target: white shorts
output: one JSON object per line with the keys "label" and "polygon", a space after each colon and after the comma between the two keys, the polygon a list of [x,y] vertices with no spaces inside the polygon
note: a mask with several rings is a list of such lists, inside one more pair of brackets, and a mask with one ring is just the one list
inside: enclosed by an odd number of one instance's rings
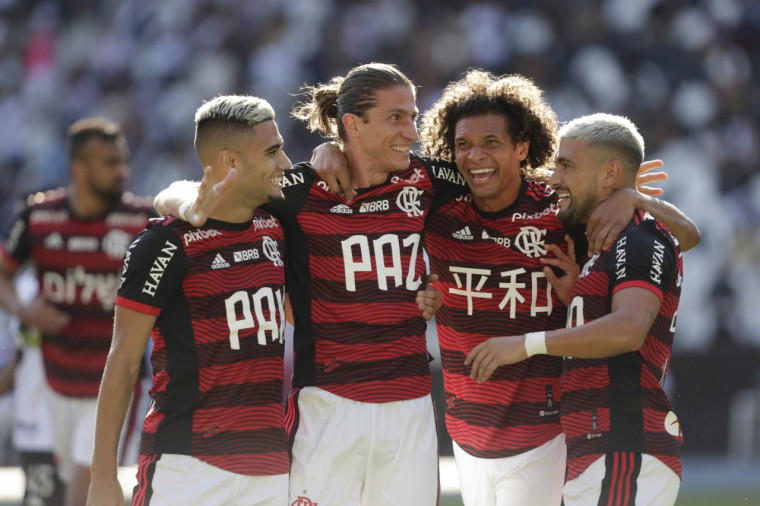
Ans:
{"label": "white shorts", "polygon": [[414,399],[383,403],[365,403],[344,398],[315,387],[305,387],[292,393],[288,409],[295,409],[295,413],[288,413],[288,418],[296,417],[293,436],[289,504],[297,505],[356,506],[398,505],[433,506],[437,504],[439,494],[437,433],[433,403],[429,395]]}
{"label": "white shorts", "polygon": [[[625,452],[615,452],[600,457],[576,478],[566,483],[563,492],[565,506],[581,506],[600,504],[600,497],[616,497],[614,504],[622,506],[628,505],[645,506],[671,506],[675,503],[680,485],[680,480],[677,474],[660,460],[650,455]],[[640,458],[640,470],[635,474],[635,467],[614,465],[614,455],[623,455],[632,462]],[[619,476],[614,476],[617,468]]]}
{"label": "white shorts", "polygon": [[48,388],[50,403],[50,410],[54,417],[53,430],[53,450],[58,462],[59,473],[62,480],[67,483],[72,479],[75,466],[89,467],[91,462],[94,443],[97,398],[80,398],[63,396]]}
{"label": "white shorts", "polygon": [[566,454],[565,435],[561,434],[541,446],[515,456],[492,459],[475,457],[465,451],[453,442],[454,451],[463,502],[468,506],[544,505],[560,505],[565,474]]}
{"label": "white shorts", "polygon": [[147,464],[147,469],[141,465],[138,471],[138,482],[133,499],[133,505],[168,506],[184,505],[191,506],[223,505],[254,506],[283,506],[287,505],[288,483],[288,474],[265,476],[246,476],[221,469],[189,455],[163,454],[154,462]]}

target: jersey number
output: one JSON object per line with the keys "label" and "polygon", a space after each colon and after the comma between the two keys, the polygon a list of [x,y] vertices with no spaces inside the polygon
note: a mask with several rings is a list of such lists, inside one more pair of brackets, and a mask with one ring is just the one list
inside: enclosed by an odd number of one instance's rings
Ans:
{"label": "jersey number", "polygon": [[258,326],[257,340],[259,345],[267,345],[267,333],[269,333],[271,342],[284,342],[284,326],[277,322],[285,322],[284,309],[284,299],[282,290],[273,290],[269,287],[264,287],[251,294],[244,290],[236,292],[225,300],[227,321],[230,332],[229,336],[231,348],[235,350],[240,350],[239,331]]}

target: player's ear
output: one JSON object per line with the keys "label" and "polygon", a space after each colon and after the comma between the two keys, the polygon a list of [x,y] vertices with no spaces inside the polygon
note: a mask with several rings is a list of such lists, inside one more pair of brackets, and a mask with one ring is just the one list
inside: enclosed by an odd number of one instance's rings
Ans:
{"label": "player's ear", "polygon": [[606,162],[603,171],[602,183],[605,188],[618,188],[624,186],[624,169],[620,161],[616,159],[613,159]]}
{"label": "player's ear", "polygon": [[516,143],[515,150],[519,160],[522,161],[527,158],[529,152],[530,140],[526,140],[524,141],[520,141]]}
{"label": "player's ear", "polygon": [[348,136],[354,136],[358,135],[360,126],[359,125],[363,120],[357,115],[353,113],[345,113],[341,119],[345,131]]}
{"label": "player's ear", "polygon": [[222,149],[218,154],[218,162],[221,168],[223,168],[225,173],[232,168],[237,168],[237,155],[234,151],[227,149]]}

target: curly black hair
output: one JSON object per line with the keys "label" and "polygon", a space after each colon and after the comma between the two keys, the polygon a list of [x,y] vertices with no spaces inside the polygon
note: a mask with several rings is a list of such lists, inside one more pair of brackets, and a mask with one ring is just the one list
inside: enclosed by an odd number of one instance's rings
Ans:
{"label": "curly black hair", "polygon": [[455,131],[457,121],[462,118],[492,113],[501,114],[506,118],[512,142],[530,141],[529,151],[521,171],[524,177],[533,178],[536,171],[544,167],[553,158],[557,144],[557,115],[543,98],[541,90],[529,79],[519,75],[507,75],[496,77],[490,73],[480,70],[469,70],[463,79],[447,84],[442,96],[423,116],[421,122],[421,145],[423,154],[455,162]]}

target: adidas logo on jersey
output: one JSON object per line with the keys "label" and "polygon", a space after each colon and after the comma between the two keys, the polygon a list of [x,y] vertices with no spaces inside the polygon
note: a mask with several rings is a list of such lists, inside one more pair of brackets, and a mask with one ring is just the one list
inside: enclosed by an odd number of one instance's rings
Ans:
{"label": "adidas logo on jersey", "polygon": [[331,214],[332,213],[341,214],[352,214],[353,210],[348,206],[344,204],[338,204],[330,209]]}
{"label": "adidas logo on jersey", "polygon": [[46,249],[61,250],[64,246],[64,242],[60,233],[56,232],[46,237],[43,241],[43,245]]}
{"label": "adidas logo on jersey", "polygon": [[220,255],[222,254],[217,253],[217,254],[212,262],[211,267],[211,268],[215,270],[218,269],[229,268],[230,264]]}
{"label": "adidas logo on jersey", "polygon": [[455,239],[464,240],[473,240],[474,238],[470,230],[469,226],[465,226],[465,227],[453,233],[452,235]]}

